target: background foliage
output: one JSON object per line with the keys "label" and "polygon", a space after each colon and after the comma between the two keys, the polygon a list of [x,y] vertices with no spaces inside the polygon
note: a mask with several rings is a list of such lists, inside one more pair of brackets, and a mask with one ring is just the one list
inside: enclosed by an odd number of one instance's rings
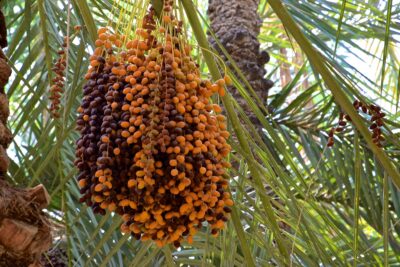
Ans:
{"label": "background foliage", "polygon": [[[78,202],[79,194],[74,175],[74,143],[78,136],[74,130],[76,113],[96,27],[106,24],[113,2],[109,0],[71,0],[71,25],[84,25],[83,30],[74,35],[70,55],[68,82],[63,100],[62,120],[52,120],[49,115],[49,83],[52,64],[56,59],[58,50],[67,31],[67,1],[47,0],[1,1],[9,26],[9,47],[5,50],[14,72],[7,89],[12,111],[10,125],[16,137],[10,151],[13,160],[9,173],[10,182],[19,186],[29,186],[44,183],[53,197],[48,212],[57,226],[56,246],[67,246],[71,266],[267,266],[271,265],[332,266],[397,266],[400,259],[400,193],[362,136],[350,126],[336,137],[336,145],[331,149],[326,149],[327,131],[337,123],[341,99],[334,100],[325,75],[319,71],[316,61],[322,61],[332,79],[349,100],[360,99],[367,103],[380,104],[387,114],[384,134],[387,140],[384,149],[389,160],[398,170],[400,155],[400,119],[399,106],[400,84],[400,50],[398,44],[400,36],[400,5],[399,1],[353,0],[261,1],[259,11],[264,21],[260,38],[263,48],[273,56],[267,67],[269,77],[276,82],[267,103],[259,103],[251,97],[252,91],[240,77],[236,77],[235,84],[254,111],[265,128],[262,135],[258,134],[234,99],[230,99],[243,123],[232,127],[245,142],[230,141],[236,153],[231,156],[239,167],[231,171],[231,187],[236,204],[231,222],[222,235],[215,240],[204,231],[197,236],[193,245],[185,244],[179,251],[169,247],[159,249],[148,243],[140,243],[118,233],[120,219],[110,214],[100,218]],[[199,11],[200,22],[204,33],[209,29],[206,14],[207,1],[198,0],[193,7]],[[307,43],[298,39],[292,31],[293,26],[288,18],[293,19],[301,30],[300,34],[311,43],[316,52],[306,58]],[[206,65],[200,50],[197,56],[205,76],[212,68]],[[275,8],[280,2],[286,7],[289,17],[282,17],[284,11]],[[194,32],[192,40],[195,45],[199,32]],[[262,115],[268,103],[269,116]],[[360,118],[360,122],[368,127],[368,120]],[[231,122],[236,122],[230,113]]]}

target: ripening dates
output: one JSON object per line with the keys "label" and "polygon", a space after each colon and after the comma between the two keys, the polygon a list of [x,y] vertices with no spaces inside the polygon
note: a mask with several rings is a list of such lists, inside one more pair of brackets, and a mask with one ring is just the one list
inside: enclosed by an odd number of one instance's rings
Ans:
{"label": "ripening dates", "polygon": [[141,240],[152,239],[159,247],[172,242],[178,248],[183,240],[193,242],[193,236],[206,221],[210,224],[212,234],[217,235],[229,218],[233,203],[228,188],[228,181],[223,177],[231,164],[225,160],[231,149],[227,141],[229,135],[221,107],[211,102],[210,98],[214,93],[225,94],[224,84],[231,82],[229,76],[214,83],[201,79],[198,67],[190,55],[191,49],[181,30],[181,23],[171,15],[172,5],[167,4],[164,9],[164,18],[160,26],[154,22],[155,11],[151,8],[143,20],[142,27],[136,29],[133,39],[112,32],[106,28],[99,28],[95,52],[91,57],[91,66],[86,76],[87,80],[77,122],[81,135],[77,143],[75,164],[79,170],[78,180],[83,196],[80,200],[91,206],[96,213],[105,214],[106,210],[113,211],[121,215],[124,221],[121,227],[122,232],[129,233]]}
{"label": "ripening dates", "polygon": [[[371,123],[369,127],[372,137],[374,144],[378,146],[378,147],[382,147],[382,142],[385,141],[381,128],[384,126],[384,122],[383,118],[384,118],[386,114],[382,112],[381,107],[373,104],[368,105],[360,101],[354,100],[353,106],[358,112],[362,112],[366,115],[370,116],[370,121]],[[338,126],[331,129],[328,135],[329,136],[327,146],[331,148],[334,144],[334,135],[336,131],[338,133],[344,131],[345,127],[348,122],[352,123],[350,116],[341,112],[339,118]]]}

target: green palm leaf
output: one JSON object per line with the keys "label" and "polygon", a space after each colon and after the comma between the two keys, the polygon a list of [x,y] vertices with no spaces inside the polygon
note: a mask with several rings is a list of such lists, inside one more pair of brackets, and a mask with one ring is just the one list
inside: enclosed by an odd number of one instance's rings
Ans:
{"label": "green palm leaf", "polygon": [[[261,134],[257,131],[235,99],[228,96],[223,100],[231,125],[238,138],[229,140],[235,152],[230,156],[236,168],[230,172],[232,194],[236,203],[232,218],[223,234],[216,239],[209,235],[206,227],[196,236],[193,245],[185,244],[178,250],[171,247],[159,249],[150,243],[142,243],[119,233],[120,218],[110,213],[100,218],[79,202],[79,190],[74,177],[74,144],[79,135],[74,131],[76,112],[82,94],[81,90],[98,26],[106,24],[114,2],[108,0],[72,1],[71,25],[83,25],[82,31],[74,33],[70,56],[68,81],[62,101],[62,121],[50,119],[48,93],[52,65],[67,29],[67,1],[35,0],[26,1],[1,1],[10,32],[6,54],[14,72],[6,90],[11,102],[12,115],[10,125],[16,137],[9,151],[12,159],[9,175],[11,182],[22,187],[44,183],[53,198],[48,211],[54,221],[64,226],[60,239],[67,245],[71,266],[312,266],[320,265],[335,266],[396,266],[400,260],[400,193],[397,187],[400,161],[399,122],[399,55],[395,48],[399,34],[400,4],[392,3],[391,17],[387,17],[387,1],[324,1],[262,0],[259,8],[263,23],[260,39],[262,48],[269,51],[273,59],[268,65],[269,77],[277,82],[270,94],[269,108],[262,106],[254,97],[254,92],[232,61],[228,72],[232,75],[234,84],[265,129]],[[206,31],[211,31],[205,16],[206,1],[178,1],[193,43],[199,48],[196,56],[201,63],[202,73],[211,73],[214,79],[220,76],[221,62],[207,48]],[[387,114],[384,132],[387,141],[383,150],[377,150],[371,144],[367,127],[368,120],[356,115],[348,98],[381,105]],[[344,132],[336,135],[334,148],[327,149],[327,132],[336,124],[341,108],[351,115],[359,133],[349,125]],[[279,68],[283,62],[290,64],[292,83],[280,85]],[[299,53],[304,61],[300,65],[279,53],[283,46],[291,54]],[[375,67],[374,76],[360,68],[360,62]]]}

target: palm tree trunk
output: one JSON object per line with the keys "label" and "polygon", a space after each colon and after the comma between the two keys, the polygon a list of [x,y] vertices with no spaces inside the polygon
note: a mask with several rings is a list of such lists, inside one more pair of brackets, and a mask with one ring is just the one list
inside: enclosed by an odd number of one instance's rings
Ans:
{"label": "palm tree trunk", "polygon": [[42,185],[29,189],[17,189],[10,186],[5,180],[9,162],[6,150],[12,139],[11,133],[7,127],[7,121],[9,114],[8,101],[4,91],[4,87],[8,80],[11,74],[11,69],[7,63],[7,59],[3,53],[2,48],[7,45],[6,38],[6,30],[4,16],[0,10],[0,266],[39,266],[39,260],[42,253],[48,249],[52,242],[50,224],[46,216],[42,211],[49,203],[49,196],[46,190]]}
{"label": "palm tree trunk", "polygon": [[[208,12],[211,23],[211,27],[216,36],[233,59],[252,86],[260,99],[265,105],[268,95],[268,90],[273,86],[273,82],[264,78],[266,72],[264,66],[269,60],[269,54],[265,51],[260,51],[260,44],[258,37],[261,28],[262,22],[257,12],[260,0],[209,0],[209,5]],[[228,88],[234,97],[245,110],[246,114],[256,126],[260,126],[255,116],[239,93],[234,87]],[[210,42],[218,52],[218,46],[214,39],[210,37]]]}

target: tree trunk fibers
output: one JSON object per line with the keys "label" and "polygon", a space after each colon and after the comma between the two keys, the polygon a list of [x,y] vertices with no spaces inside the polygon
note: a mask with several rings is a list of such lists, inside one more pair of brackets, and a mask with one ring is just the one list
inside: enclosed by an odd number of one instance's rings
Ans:
{"label": "tree trunk fibers", "polygon": [[5,180],[6,175],[9,164],[9,159],[7,155],[6,150],[12,140],[12,135],[10,131],[7,127],[7,121],[9,114],[8,100],[5,94],[4,88],[11,74],[11,69],[7,63],[7,60],[2,50],[3,47],[7,46],[6,35],[6,26],[3,14],[0,10],[0,117],[0,267],[11,267],[40,266],[39,261],[41,254],[49,249],[52,242],[50,222],[42,211],[49,204],[50,198],[42,184],[30,189],[19,189],[11,187]]}
{"label": "tree trunk fibers", "polygon": [[[273,82],[264,78],[266,72],[264,65],[269,62],[270,56],[266,51],[260,51],[260,43],[258,39],[262,23],[261,19],[257,11],[260,0],[233,0],[229,1],[223,0],[209,0],[208,14],[211,22],[211,27],[216,36],[238,66],[257,94],[258,98],[265,104],[268,96],[268,90],[273,86]],[[259,122],[236,88],[230,86],[229,91],[233,96],[244,109],[247,115],[256,126],[261,127]],[[217,51],[221,52],[215,40],[210,36],[210,42]],[[224,56],[220,53],[228,67],[229,64]]]}

